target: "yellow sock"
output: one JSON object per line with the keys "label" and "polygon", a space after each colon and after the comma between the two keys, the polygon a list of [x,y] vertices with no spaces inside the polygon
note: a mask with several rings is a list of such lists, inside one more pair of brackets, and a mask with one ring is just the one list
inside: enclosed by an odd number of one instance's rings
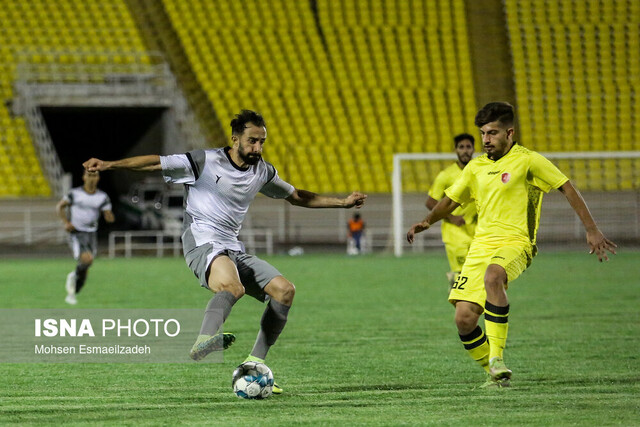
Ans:
{"label": "yellow sock", "polygon": [[490,354],[489,344],[486,336],[480,326],[477,326],[476,329],[467,335],[460,335],[460,338],[463,343],[464,347],[472,358],[485,369],[486,372],[489,372],[489,352]]}
{"label": "yellow sock", "polygon": [[509,305],[502,307],[496,306],[487,301],[485,302],[485,325],[486,333],[489,343],[490,348],[489,361],[495,357],[503,358],[503,353],[506,343],[508,331],[508,321]]}

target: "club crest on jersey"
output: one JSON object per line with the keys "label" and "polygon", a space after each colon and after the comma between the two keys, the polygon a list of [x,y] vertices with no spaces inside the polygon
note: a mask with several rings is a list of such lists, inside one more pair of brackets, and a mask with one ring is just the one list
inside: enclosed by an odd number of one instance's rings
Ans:
{"label": "club crest on jersey", "polygon": [[508,172],[506,172],[502,174],[501,177],[502,182],[505,184],[509,182],[511,176],[510,175]]}

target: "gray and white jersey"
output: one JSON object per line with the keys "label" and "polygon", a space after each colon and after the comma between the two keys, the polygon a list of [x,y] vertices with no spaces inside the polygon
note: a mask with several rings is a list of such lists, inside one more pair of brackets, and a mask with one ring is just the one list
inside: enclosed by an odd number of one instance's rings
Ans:
{"label": "gray and white jersey", "polygon": [[166,182],[186,184],[186,205],[184,221],[185,230],[182,237],[185,254],[195,247],[208,243],[215,243],[229,249],[244,252],[244,247],[237,237],[249,207],[258,192],[273,198],[286,198],[293,193],[294,187],[281,179],[272,164],[262,160],[244,170],[231,161],[228,147],[218,149],[192,151],[187,153],[160,157],[163,176]]}
{"label": "gray and white jersey", "polygon": [[95,232],[98,228],[98,223],[101,212],[112,210],[111,202],[107,194],[98,188],[95,193],[91,194],[87,193],[83,187],[77,187],[72,189],[63,199],[70,204],[69,211],[69,220],[76,230],[86,232]]}

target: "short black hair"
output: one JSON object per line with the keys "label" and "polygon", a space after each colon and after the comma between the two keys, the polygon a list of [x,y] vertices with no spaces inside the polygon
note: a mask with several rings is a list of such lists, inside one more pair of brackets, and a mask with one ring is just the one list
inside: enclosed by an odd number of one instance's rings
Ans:
{"label": "short black hair", "polygon": [[494,102],[486,104],[481,110],[480,108],[475,118],[475,124],[477,127],[481,127],[491,122],[498,121],[502,124],[508,126],[513,126],[514,118],[514,109],[512,105],[506,102]]}
{"label": "short black hair", "polygon": [[458,135],[454,136],[454,147],[457,147],[458,143],[465,140],[470,140],[473,146],[475,142],[475,138],[471,135],[466,133],[463,133]]}
{"label": "short black hair", "polygon": [[243,109],[240,113],[235,115],[234,119],[232,119],[230,124],[232,129],[232,135],[239,135],[243,134],[245,128],[248,123],[250,123],[258,127],[266,127],[265,121],[261,114],[254,111],[250,110]]}

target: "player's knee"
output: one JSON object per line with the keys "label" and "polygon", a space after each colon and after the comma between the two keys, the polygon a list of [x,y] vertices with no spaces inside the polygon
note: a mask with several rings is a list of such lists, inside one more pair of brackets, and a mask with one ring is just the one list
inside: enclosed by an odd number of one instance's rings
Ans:
{"label": "player's knee", "polygon": [[484,282],[486,287],[494,289],[498,289],[504,287],[507,282],[507,276],[505,271],[502,267],[495,265],[490,265],[487,269],[485,273]]}
{"label": "player's knee", "polygon": [[293,301],[295,294],[295,285],[283,277],[280,276],[269,283],[267,290],[271,297],[277,301],[283,304],[287,305],[291,305]]}
{"label": "player's knee", "polygon": [[283,285],[282,292],[282,302],[287,305],[291,305],[293,301],[295,294],[295,285],[287,280],[285,278],[284,282],[287,282]]}
{"label": "player's knee", "polygon": [[470,333],[476,328],[478,321],[479,316],[471,310],[456,310],[455,317],[455,322],[457,327],[460,334],[465,335]]}
{"label": "player's knee", "polygon": [[239,282],[222,282],[217,284],[216,284],[215,288],[212,288],[213,291],[217,293],[220,292],[228,292],[232,294],[237,300],[244,296],[245,292],[244,286]]}
{"label": "player's knee", "polygon": [[94,259],[92,254],[87,252],[80,254],[79,261],[80,263],[88,267],[92,265],[93,259]]}

